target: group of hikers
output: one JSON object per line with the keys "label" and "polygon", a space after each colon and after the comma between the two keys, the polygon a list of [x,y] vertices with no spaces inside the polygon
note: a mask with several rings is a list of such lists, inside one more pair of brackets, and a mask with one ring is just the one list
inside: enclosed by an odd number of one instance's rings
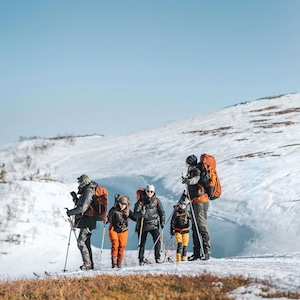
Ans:
{"label": "group of hikers", "polygon": [[[130,219],[136,223],[135,229],[138,234],[139,241],[138,248],[138,255],[139,265],[142,266],[148,262],[144,256],[147,237],[149,232],[153,239],[154,257],[156,263],[161,263],[161,239],[164,228],[166,224],[166,218],[163,206],[156,194],[154,184],[147,184],[146,187],[137,191],[137,199],[132,210],[130,206],[130,200],[127,196],[119,194],[115,194],[114,204],[103,218],[104,224],[109,224],[108,234],[111,244],[111,258],[112,268],[121,268],[128,237],[128,224]],[[170,234],[176,238],[177,247],[176,252],[176,262],[200,260],[208,260],[211,254],[210,239],[207,222],[207,213],[209,205],[209,199],[211,191],[207,187],[203,176],[195,155],[191,155],[186,158],[186,164],[187,170],[186,174],[182,174],[182,182],[185,186],[185,191],[178,202],[174,207],[170,220]],[[92,207],[95,191],[98,184],[90,179],[87,175],[84,174],[77,178],[78,182],[78,192],[71,192],[75,206],[73,209],[67,209],[67,215],[69,218],[74,215],[73,226],[80,229],[77,241],[77,245],[81,253],[83,263],[80,267],[81,270],[89,270],[94,269],[94,265],[91,244],[91,238],[92,232],[96,227],[97,220],[94,216]],[[192,225],[193,254],[187,258],[187,248],[189,241],[189,235],[190,221]]]}

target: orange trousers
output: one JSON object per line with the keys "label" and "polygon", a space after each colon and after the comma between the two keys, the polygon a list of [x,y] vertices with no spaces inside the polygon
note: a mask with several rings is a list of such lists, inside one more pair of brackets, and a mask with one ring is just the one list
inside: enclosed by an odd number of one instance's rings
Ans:
{"label": "orange trousers", "polygon": [[118,262],[122,262],[124,256],[125,248],[127,244],[128,236],[128,231],[126,231],[118,233],[115,230],[114,232],[113,228],[109,230],[109,236],[111,244],[111,256],[113,257],[117,257],[118,261]]}

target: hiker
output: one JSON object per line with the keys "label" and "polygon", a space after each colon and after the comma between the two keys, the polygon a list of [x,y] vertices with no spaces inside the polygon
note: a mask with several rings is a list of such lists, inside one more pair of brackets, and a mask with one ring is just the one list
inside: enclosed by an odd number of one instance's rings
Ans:
{"label": "hiker", "polygon": [[[191,211],[194,212],[194,216],[192,218],[192,227],[193,249],[193,255],[187,258],[190,261],[201,259],[206,260],[210,258],[211,250],[210,243],[210,239],[207,221],[207,213],[209,206],[209,198],[201,182],[201,177],[200,171],[197,166],[197,158],[195,155],[191,155],[186,158],[187,173],[182,175],[182,183],[187,185],[186,193],[191,203]],[[201,247],[201,243],[200,239],[202,239],[203,249],[204,253],[200,254]]]}
{"label": "hiker", "polygon": [[190,221],[191,217],[187,207],[188,201],[185,196],[182,196],[178,204],[174,208],[174,212],[171,221],[170,226],[170,230],[171,236],[175,236],[177,244],[176,258],[176,262],[186,261],[187,255],[187,248],[189,240],[189,229]]}
{"label": "hiker", "polygon": [[135,204],[134,211],[135,215],[138,219],[136,230],[139,234],[139,263],[141,267],[146,262],[144,258],[145,245],[148,233],[150,233],[152,236],[154,244],[154,254],[156,263],[160,263],[160,253],[161,249],[160,232],[160,226],[162,230],[165,225],[165,212],[161,202],[155,193],[155,188],[153,184],[147,184],[145,190],[141,191],[140,198]]}
{"label": "hiker", "polygon": [[[84,174],[77,178],[78,182],[78,192],[77,195],[73,190],[70,194],[72,195],[75,205],[75,208],[71,210],[67,209],[67,213],[68,217],[75,215],[74,227],[81,229],[77,241],[77,245],[80,251],[82,256],[83,264],[80,268],[82,270],[89,270],[94,269],[93,257],[91,247],[91,240],[92,230],[96,228],[96,220],[94,216],[93,217],[94,211],[93,213],[91,205],[94,193],[93,190],[97,185],[94,181],[91,181],[87,175]],[[79,198],[77,196],[78,193]]]}
{"label": "hiker", "polygon": [[112,268],[117,268],[115,267],[121,268],[124,255],[125,248],[127,244],[128,236],[128,218],[134,221],[137,221],[134,217],[133,213],[130,209],[130,201],[128,197],[117,194],[115,197],[115,205],[109,210],[108,215],[104,221],[104,224],[109,223],[109,236],[111,244],[111,254]]}

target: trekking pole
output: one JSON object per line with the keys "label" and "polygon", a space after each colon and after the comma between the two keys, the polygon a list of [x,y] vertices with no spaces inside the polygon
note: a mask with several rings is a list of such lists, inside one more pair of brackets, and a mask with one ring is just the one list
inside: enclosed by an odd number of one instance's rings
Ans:
{"label": "trekking pole", "polygon": [[164,242],[164,234],[162,231],[161,240],[161,252],[164,252],[165,251]]}
{"label": "trekking pole", "polygon": [[[73,224],[71,217],[68,217],[68,220],[70,224],[71,228],[71,229],[74,233],[74,235],[77,242],[78,239],[76,234],[76,230]],[[68,210],[68,208],[64,208],[67,210]]]}
{"label": "trekking pole", "polygon": [[143,230],[144,217],[142,217],[141,220],[140,228],[139,232],[139,236],[138,247],[136,248],[139,248],[141,243],[142,230]]}
{"label": "trekking pole", "polygon": [[68,240],[68,244],[67,249],[65,261],[63,272],[66,272],[67,271],[66,268],[68,256],[69,251],[70,243],[72,228],[73,227],[70,227],[70,231]]}
{"label": "trekking pole", "polygon": [[[68,240],[68,244],[67,249],[65,261],[63,272],[66,272],[67,271],[66,268],[68,256],[70,244],[72,230],[74,233],[76,241],[78,240],[76,233],[75,228],[73,225],[73,223],[70,216],[69,218],[68,216],[68,220],[70,224],[70,231]],[[64,208],[67,210],[68,210],[68,208]]]}
{"label": "trekking pole", "polygon": [[105,225],[107,224],[104,223],[103,231],[102,232],[102,241],[101,245],[100,258],[100,266],[101,268],[102,254],[104,245],[104,241],[105,233],[106,226]]}
{"label": "trekking pole", "polygon": [[174,264],[174,260],[170,257],[169,252],[169,250],[174,250],[173,244],[172,241],[173,236],[171,235],[170,241],[168,243],[167,249],[165,251],[165,258],[164,262],[173,262]]}
{"label": "trekking pole", "polygon": [[200,234],[198,222],[197,222],[193,207],[192,202],[190,198],[190,196],[187,185],[186,183],[186,190],[187,194],[190,204],[192,214],[194,222],[194,227],[195,225],[196,230],[200,245],[201,250],[203,255],[204,255],[204,250],[203,246],[202,237]]}

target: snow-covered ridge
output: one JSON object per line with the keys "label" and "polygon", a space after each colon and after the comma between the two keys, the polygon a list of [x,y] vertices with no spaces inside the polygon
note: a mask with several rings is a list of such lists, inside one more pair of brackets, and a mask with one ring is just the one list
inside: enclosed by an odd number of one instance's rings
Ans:
{"label": "snow-covered ridge", "polygon": [[[201,115],[181,122],[171,123],[157,129],[143,131],[129,135],[111,138],[95,136],[55,140],[51,139],[31,140],[0,146],[0,164],[3,177],[0,186],[0,198],[1,213],[0,233],[1,265],[11,267],[2,269],[1,274],[27,275],[39,256],[39,265],[35,269],[61,269],[64,262],[69,230],[64,208],[74,205],[68,192],[77,189],[76,177],[86,172],[90,177],[108,188],[112,206],[114,193],[125,193],[135,202],[135,190],[149,182],[155,183],[158,196],[162,200],[168,216],[183,190],[180,177],[185,170],[185,158],[192,153],[198,156],[205,152],[215,155],[223,190],[222,198],[210,202],[209,221],[212,243],[212,255],[217,258],[240,255],[290,255],[299,253],[300,239],[298,220],[300,199],[299,174],[300,122],[300,94],[288,94],[280,97],[247,102],[205,115]],[[70,250],[69,263],[70,268],[76,269],[81,262],[78,250],[74,241]],[[99,250],[103,223],[99,224],[92,238],[95,251]],[[127,250],[136,250],[137,238],[134,232],[134,223],[130,223],[130,237]],[[106,237],[104,249],[109,249],[110,243]],[[165,240],[168,241],[168,228],[165,233]],[[188,249],[192,250],[192,241]],[[16,267],[13,261],[19,261]],[[151,248],[150,241],[147,248]]]}

